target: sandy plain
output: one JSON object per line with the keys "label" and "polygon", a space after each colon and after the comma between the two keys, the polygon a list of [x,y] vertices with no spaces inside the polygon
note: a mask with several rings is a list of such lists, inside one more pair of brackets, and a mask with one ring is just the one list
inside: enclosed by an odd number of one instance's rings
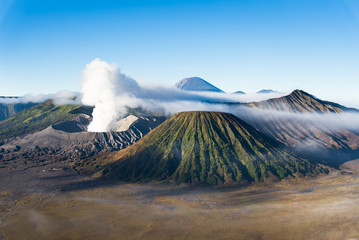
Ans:
{"label": "sandy plain", "polygon": [[168,185],[152,183],[144,184],[107,184],[76,175],[74,171],[68,168],[35,167],[26,169],[15,168],[10,171],[4,168],[0,169],[0,217],[0,239],[157,239],[299,239],[359,239],[359,159],[345,164],[341,170],[334,170],[328,175],[303,179],[289,179],[274,183],[258,183],[245,186],[195,187],[183,185]]}

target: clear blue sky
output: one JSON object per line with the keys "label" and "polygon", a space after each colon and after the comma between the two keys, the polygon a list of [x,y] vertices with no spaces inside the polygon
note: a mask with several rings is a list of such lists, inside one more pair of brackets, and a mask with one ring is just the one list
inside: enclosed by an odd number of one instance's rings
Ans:
{"label": "clear blue sky", "polygon": [[252,93],[263,88],[270,88],[280,91],[286,91],[296,88],[301,88],[319,97],[359,108],[359,1],[355,0],[196,0],[189,1],[171,0],[103,0],[99,1],[87,0],[0,0],[0,95],[21,95],[27,93],[49,93],[64,89],[79,90],[81,74],[87,63],[97,57],[119,66],[121,70],[141,83],[157,83],[169,86],[185,77],[200,76],[225,91],[231,92],[240,90]]}

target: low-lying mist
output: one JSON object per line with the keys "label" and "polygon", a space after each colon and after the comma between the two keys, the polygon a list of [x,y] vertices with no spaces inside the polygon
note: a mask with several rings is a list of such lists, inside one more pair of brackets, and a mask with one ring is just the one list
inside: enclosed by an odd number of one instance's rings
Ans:
{"label": "low-lying mist", "polygon": [[359,114],[354,112],[330,113],[303,113],[293,112],[277,111],[261,109],[257,109],[245,106],[238,106],[233,109],[229,111],[241,118],[241,116],[246,116],[252,118],[261,119],[265,118],[270,119],[293,120],[304,122],[309,122],[320,128],[321,127],[328,128],[334,130],[339,130],[346,129],[355,131],[359,129]]}
{"label": "low-lying mist", "polygon": [[235,103],[257,101],[278,97],[286,95],[286,93],[254,94],[248,94],[244,95],[240,94],[216,93],[212,92],[191,92],[178,89],[174,87],[150,86],[141,86],[136,81],[121,73],[118,67],[110,64],[99,59],[96,59],[87,65],[83,73],[82,91],[83,96],[82,100],[83,104],[94,106],[93,116],[93,120],[89,127],[89,131],[99,132],[108,131],[114,127],[114,123],[126,114],[127,108],[135,108],[139,107],[151,111],[159,111],[169,115],[183,111],[192,111],[196,110],[209,111],[230,111],[230,107],[224,103]]}
{"label": "low-lying mist", "polygon": [[82,91],[83,96],[82,103],[94,106],[93,121],[89,127],[89,131],[101,132],[111,130],[115,121],[124,116],[127,112],[127,107],[133,108],[140,107],[151,112],[160,112],[169,115],[184,111],[216,111],[233,113],[239,117],[250,116],[255,118],[272,117],[278,117],[282,119],[294,119],[304,121],[309,121],[318,126],[323,125],[329,128],[359,130],[359,114],[353,113],[344,113],[338,114],[330,113],[326,114],[312,113],[292,113],[281,111],[274,111],[254,109],[240,104],[232,104],[235,103],[243,103],[266,100],[272,98],[278,98],[286,95],[289,93],[247,94],[234,94],[210,92],[193,92],[180,90],[174,87],[169,88],[158,86],[141,86],[136,81],[121,73],[119,68],[115,65],[111,65],[99,59],[95,59],[84,69]]}
{"label": "low-lying mist", "polygon": [[42,94],[34,95],[28,94],[23,96],[15,97],[1,97],[0,100],[0,104],[10,104],[29,103],[29,102],[36,103],[40,103],[50,99],[53,100],[54,104],[58,105],[69,104],[81,104],[81,94],[78,92],[74,92],[67,90],[63,90],[56,93],[50,94]]}

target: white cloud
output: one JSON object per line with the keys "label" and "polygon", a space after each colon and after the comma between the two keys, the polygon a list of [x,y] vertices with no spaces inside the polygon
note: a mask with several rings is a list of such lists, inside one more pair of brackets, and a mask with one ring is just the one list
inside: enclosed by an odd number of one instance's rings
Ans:
{"label": "white cloud", "polygon": [[120,73],[119,68],[98,59],[96,59],[89,64],[84,72],[84,79],[82,88],[83,96],[82,100],[84,104],[95,106],[93,115],[94,119],[89,128],[92,131],[107,131],[111,129],[114,122],[118,120],[126,114],[126,107],[141,107],[150,111],[162,111],[167,114],[172,114],[183,111],[213,111],[230,112],[240,117],[244,114],[250,115],[254,117],[274,116],[282,118],[300,119],[304,121],[310,121],[316,124],[324,124],[330,127],[337,128],[344,127],[352,129],[358,129],[359,121],[359,114],[344,113],[342,114],[316,114],[318,113],[305,114],[271,111],[254,109],[238,105],[226,104],[227,103],[262,101],[272,98],[276,98],[289,94],[287,93],[251,94],[236,94],[205,92],[191,92],[178,89],[174,87],[168,88],[157,86],[139,86],[136,81]]}

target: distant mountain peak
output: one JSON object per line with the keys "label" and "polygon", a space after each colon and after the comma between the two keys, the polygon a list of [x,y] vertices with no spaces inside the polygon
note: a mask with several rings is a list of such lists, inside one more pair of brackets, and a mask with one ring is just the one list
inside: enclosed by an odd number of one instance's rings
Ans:
{"label": "distant mountain peak", "polygon": [[274,93],[278,93],[278,92],[271,89],[263,89],[257,92],[258,93],[263,94]]}
{"label": "distant mountain peak", "polygon": [[314,96],[302,90],[298,89],[295,90],[294,90],[288,95],[300,95],[303,96],[301,95],[307,96],[311,96],[312,97]]}
{"label": "distant mountain peak", "polygon": [[245,92],[241,91],[235,91],[237,92],[233,92],[233,94],[247,94]]}
{"label": "distant mountain peak", "polygon": [[18,96],[0,96],[1,99],[17,99],[20,97]]}
{"label": "distant mountain peak", "polygon": [[187,78],[183,79],[175,84],[176,87],[183,90],[190,91],[202,91],[219,92],[223,92],[222,90],[216,87],[210,83],[199,77],[189,77],[191,78]]}

